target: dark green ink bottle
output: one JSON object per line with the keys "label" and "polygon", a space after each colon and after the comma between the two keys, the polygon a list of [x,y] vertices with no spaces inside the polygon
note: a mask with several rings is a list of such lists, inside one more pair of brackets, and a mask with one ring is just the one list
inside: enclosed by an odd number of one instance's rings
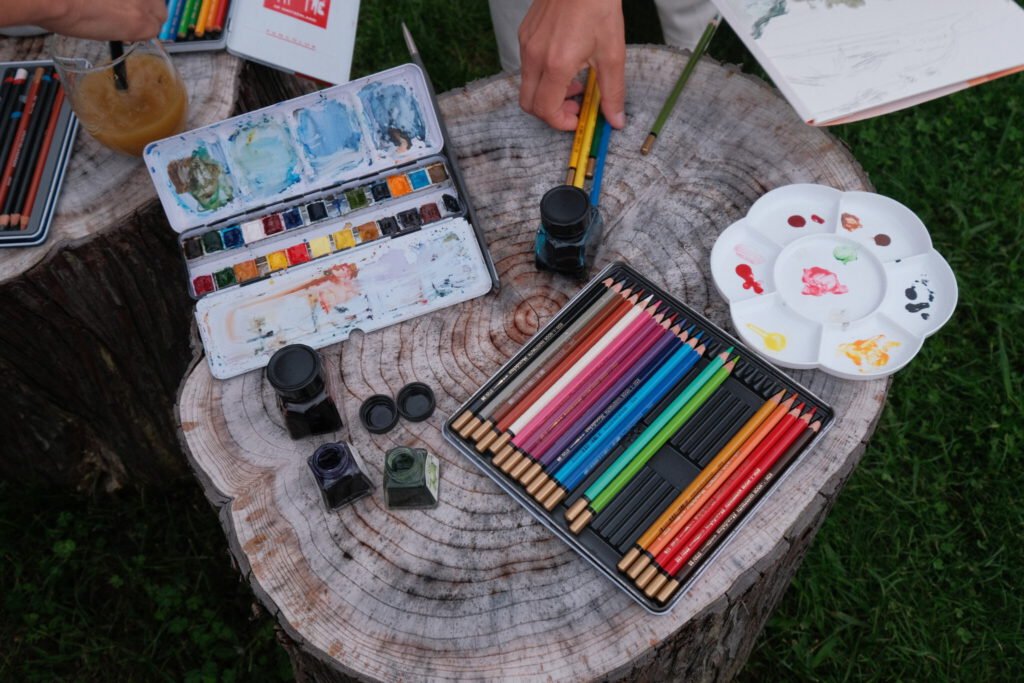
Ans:
{"label": "dark green ink bottle", "polygon": [[401,446],[389,450],[385,457],[384,482],[384,495],[386,504],[389,509],[433,508],[438,504],[439,464],[437,458],[423,449],[412,448]]}

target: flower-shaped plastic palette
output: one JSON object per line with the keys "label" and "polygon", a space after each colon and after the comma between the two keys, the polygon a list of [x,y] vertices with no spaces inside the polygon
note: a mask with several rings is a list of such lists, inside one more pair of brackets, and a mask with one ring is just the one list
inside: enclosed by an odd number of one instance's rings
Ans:
{"label": "flower-shaped plastic palette", "polygon": [[722,232],[711,253],[711,268],[716,288],[730,304],[732,322],[741,339],[775,363],[790,368],[816,368],[846,379],[870,379],[890,374],[905,366],[921,348],[924,339],[950,320],[958,298],[957,282],[947,262],[934,250],[926,227],[912,211],[892,199],[869,192],[844,192],[821,185],[797,184],[774,189],[755,202],[746,216]]}

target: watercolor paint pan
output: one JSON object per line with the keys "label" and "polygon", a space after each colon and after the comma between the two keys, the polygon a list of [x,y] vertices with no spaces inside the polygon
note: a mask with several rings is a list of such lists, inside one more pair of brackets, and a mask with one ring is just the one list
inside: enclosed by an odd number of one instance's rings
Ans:
{"label": "watercolor paint pan", "polygon": [[[494,268],[479,229],[468,219],[468,201],[444,150],[438,115],[420,67],[408,64],[151,143],[145,150],[144,159],[172,229],[178,233],[192,296],[198,299],[196,315],[212,375],[222,379],[262,367],[277,347],[302,342],[316,348],[345,340],[354,329],[367,332],[482,295],[498,287]],[[441,238],[448,239],[453,249],[441,249]]]}
{"label": "watercolor paint pan", "polygon": [[[602,271],[537,332],[531,340],[462,405],[444,425],[443,432],[449,442],[558,537],[650,613],[662,614],[674,607],[732,536],[751,518],[776,485],[805,458],[834,422],[835,414],[827,404],[716,325],[625,264],[613,263]],[[644,417],[580,484],[550,512],[526,492],[525,488],[495,465],[490,454],[481,454],[472,439],[462,437],[453,425],[465,412],[480,404],[481,397],[494,396],[494,391],[505,382],[514,382],[519,373],[531,371],[527,360],[570,327],[586,308],[581,302],[594,299],[608,277],[627,282],[664,302],[664,310],[679,315],[708,348],[704,355]],[[678,494],[706,467],[709,459],[766,400],[783,390],[815,410],[815,420],[821,420],[821,429],[782,474],[766,484],[763,494],[724,535],[725,540],[701,558],[696,570],[689,572],[683,586],[664,604],[648,597],[617,566],[622,557]],[[570,531],[564,513],[662,410],[719,353],[730,347],[740,359],[735,369],[711,397],[639,471],[614,499],[577,535]],[[730,420],[735,421],[729,430],[721,427]]]}
{"label": "watercolor paint pan", "polygon": [[[78,121],[71,109],[69,101],[65,99],[57,115],[56,123],[47,154],[42,167],[39,186],[25,228],[18,230],[0,230],[0,248],[20,248],[40,245],[48,239],[51,220],[59,198],[60,191],[78,127]],[[0,74],[4,74],[23,67],[30,73],[36,68],[53,66],[49,60],[32,60],[34,61],[0,62]]]}

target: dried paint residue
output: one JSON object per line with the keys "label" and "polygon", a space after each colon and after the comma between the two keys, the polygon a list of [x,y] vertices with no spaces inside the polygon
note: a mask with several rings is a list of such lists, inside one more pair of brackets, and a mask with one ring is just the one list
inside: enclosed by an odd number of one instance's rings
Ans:
{"label": "dried paint residue", "polygon": [[833,253],[833,257],[842,264],[846,265],[858,259],[858,251],[856,245],[839,245],[834,248]]}
{"label": "dried paint residue", "polygon": [[829,293],[839,295],[844,294],[848,292],[848,288],[840,283],[837,275],[830,271],[816,266],[809,268],[804,268],[802,280],[804,287],[802,294],[805,295],[819,297]]}
{"label": "dried paint residue", "polygon": [[362,131],[353,109],[331,98],[319,104],[301,109],[294,113],[297,137],[315,169],[319,172],[335,172],[354,167],[363,160],[362,150],[363,146]]}
{"label": "dried paint residue", "polygon": [[734,253],[742,260],[755,265],[763,262],[764,260],[763,256],[755,249],[748,245],[740,243],[734,246]]}
{"label": "dried paint residue", "polygon": [[762,294],[764,291],[763,285],[754,278],[752,268],[746,264],[738,264],[735,269],[736,274],[743,279],[743,289],[751,289],[757,294]]}
{"label": "dried paint residue", "polygon": [[764,345],[768,350],[778,352],[782,351],[787,345],[787,339],[783,334],[776,332],[769,332],[749,322],[746,326],[762,338]]}
{"label": "dried paint residue", "polygon": [[[927,311],[934,301],[935,297],[934,291],[929,287],[928,281],[923,275],[920,279],[914,280],[911,286],[905,289],[905,297],[911,302],[905,305],[905,309],[911,314],[920,313],[923,320],[928,320],[930,315]],[[919,293],[917,289],[919,284],[924,292]]]}
{"label": "dried paint residue", "polygon": [[211,156],[205,145],[201,145],[187,158],[172,160],[167,166],[167,174],[177,194],[189,193],[204,210],[214,210],[222,207],[233,199],[232,185],[222,164]]}
{"label": "dried paint residue", "polygon": [[299,181],[299,162],[297,154],[284,127],[276,121],[265,119],[258,122],[245,124],[228,138],[228,152],[242,182],[249,187],[252,193],[261,196],[276,195]]}
{"label": "dried paint residue", "polygon": [[426,128],[419,104],[411,90],[403,86],[395,84],[371,83],[361,89],[358,94],[368,118],[377,145],[383,149],[393,148],[400,152],[404,152],[410,149],[415,140],[426,142]]}
{"label": "dried paint residue", "polygon": [[900,346],[901,342],[890,340],[885,340],[885,334],[880,334],[873,337],[842,344],[838,346],[839,351],[852,361],[863,372],[867,368],[881,368],[888,364],[890,357],[888,350]]}
{"label": "dried paint residue", "polygon": [[853,214],[844,212],[841,216],[841,224],[844,229],[850,232],[857,230],[863,226],[858,217]]}

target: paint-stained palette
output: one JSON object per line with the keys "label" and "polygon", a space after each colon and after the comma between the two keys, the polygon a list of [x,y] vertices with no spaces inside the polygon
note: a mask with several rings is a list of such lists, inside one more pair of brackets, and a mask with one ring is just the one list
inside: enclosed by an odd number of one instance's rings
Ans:
{"label": "paint-stained palette", "polygon": [[867,192],[844,192],[821,185],[795,184],[773,190],[754,203],[747,216],[723,231],[711,253],[711,270],[718,291],[730,302],[733,325],[741,338],[778,365],[795,368],[816,368],[846,379],[870,379],[895,373],[912,359],[928,336],[947,323],[955,308],[958,296],[956,278],[946,261],[934,250],[926,227],[911,210],[890,198]]}

